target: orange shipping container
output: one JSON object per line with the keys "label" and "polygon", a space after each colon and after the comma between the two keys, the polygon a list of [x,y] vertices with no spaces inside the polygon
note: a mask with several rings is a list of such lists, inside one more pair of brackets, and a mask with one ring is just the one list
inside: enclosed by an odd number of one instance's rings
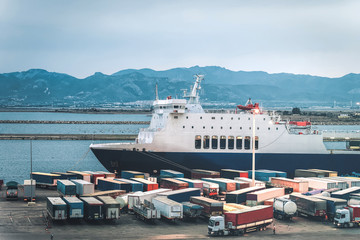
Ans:
{"label": "orange shipping container", "polygon": [[271,177],[271,183],[272,183],[277,186],[284,187],[292,187],[294,192],[304,193],[309,191],[309,183],[306,181],[295,180],[286,178],[277,177],[273,177],[272,179]]}

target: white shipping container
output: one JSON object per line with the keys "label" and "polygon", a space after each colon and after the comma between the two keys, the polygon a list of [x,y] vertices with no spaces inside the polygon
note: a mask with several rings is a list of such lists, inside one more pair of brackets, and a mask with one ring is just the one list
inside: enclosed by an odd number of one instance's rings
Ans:
{"label": "white shipping container", "polygon": [[153,198],[157,197],[157,194],[167,192],[172,190],[170,189],[161,188],[159,189],[153,190],[145,192],[136,192],[128,195],[128,209],[133,209],[134,204],[135,205],[139,205],[142,203],[144,203],[144,200],[151,202]]}
{"label": "white shipping container", "polygon": [[[238,180],[244,182],[252,183],[252,179],[241,177],[235,177],[234,180]],[[255,186],[265,187],[266,183],[261,181],[255,180]]]}
{"label": "white shipping container", "polygon": [[183,205],[167,198],[167,197],[160,196],[158,197],[154,198],[153,197],[152,202],[156,210],[160,211],[161,216],[162,216],[168,219],[182,219],[183,217]]}
{"label": "white shipping container", "polygon": [[80,195],[90,194],[94,193],[94,184],[83,180],[77,179],[71,181],[76,184],[76,194]]}
{"label": "white shipping container", "polygon": [[28,199],[28,198],[30,199],[31,197],[34,198],[36,197],[36,180],[32,180],[32,183],[31,180],[24,180],[24,198]]}
{"label": "white shipping container", "polygon": [[301,178],[294,178],[294,180],[308,181],[309,183],[309,188],[316,189],[327,189],[336,188],[336,183],[334,182],[332,182],[321,180],[323,178],[303,178],[299,177]]}
{"label": "white shipping container", "polygon": [[342,177],[331,177],[328,179],[343,181],[347,183],[348,185],[348,187],[359,187],[360,185],[360,179],[354,179]]}
{"label": "white shipping container", "polygon": [[271,188],[267,189],[256,191],[255,192],[247,193],[247,200],[251,200],[259,202],[262,202],[268,199],[284,196],[285,195],[285,191],[284,188]]}
{"label": "white shipping container", "polygon": [[309,183],[306,181],[300,181],[287,178],[279,177],[272,177],[271,180],[271,184],[272,182],[275,186],[288,187],[294,188],[293,189],[293,191],[296,192],[304,193],[309,191]]}
{"label": "white shipping container", "polygon": [[347,182],[339,180],[331,179],[327,177],[321,178],[314,178],[316,177],[312,178],[313,179],[315,179],[329,182],[334,183],[336,184],[336,188],[342,189],[341,190],[349,188],[348,187],[348,186]]}

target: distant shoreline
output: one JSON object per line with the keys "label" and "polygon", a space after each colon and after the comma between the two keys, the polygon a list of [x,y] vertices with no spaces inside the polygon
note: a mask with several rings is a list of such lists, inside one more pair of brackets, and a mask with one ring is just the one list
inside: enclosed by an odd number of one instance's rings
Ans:
{"label": "distant shoreline", "polygon": [[51,109],[53,108],[40,108],[33,107],[29,108],[0,108],[0,112],[48,112],[67,113],[71,113],[92,114],[151,114],[151,109],[113,109],[93,108],[75,109],[63,108],[59,109],[57,108]]}

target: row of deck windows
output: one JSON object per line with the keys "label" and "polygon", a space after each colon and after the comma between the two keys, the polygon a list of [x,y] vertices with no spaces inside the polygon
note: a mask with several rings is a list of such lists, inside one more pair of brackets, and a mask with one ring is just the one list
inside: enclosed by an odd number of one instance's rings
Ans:
{"label": "row of deck windows", "polygon": [[[205,125],[204,127],[203,125],[203,129],[206,129]],[[257,126],[257,130],[260,130],[259,126],[258,128]],[[270,126],[269,128],[268,126],[268,130],[271,130]],[[184,124],[183,128],[185,129],[186,128]],[[230,131],[232,128],[233,127],[229,127]],[[193,129],[194,129],[194,126],[190,127]],[[274,128],[277,130],[278,130],[278,127]],[[222,125],[220,128],[221,129],[223,129]],[[213,126],[211,126],[211,129],[213,129]],[[242,130],[242,127],[240,127],[240,130]],[[251,127],[249,127],[249,130],[251,130]]]}
{"label": "row of deck windows", "polygon": [[[239,150],[244,148],[245,150],[249,150],[251,147],[251,137],[249,136],[245,136],[244,138],[241,136],[229,136],[227,137],[223,135],[219,137],[215,135],[212,136],[206,135],[202,137],[201,135],[196,135],[195,138],[195,148],[198,149],[202,149],[200,148],[207,149],[219,149],[217,148],[224,149],[233,149],[235,148]],[[255,150],[259,149],[258,148],[259,140],[258,136],[255,136]],[[211,147],[210,145],[211,142]]]}
{"label": "row of deck windows", "polygon": [[[212,121],[213,120],[217,119],[215,117],[211,117]],[[266,121],[266,118],[263,118],[263,121]],[[232,118],[231,116],[231,120],[234,120],[233,116]],[[187,119],[190,117],[186,116],[186,120]],[[220,117],[221,120],[223,120],[223,117]],[[249,120],[251,120],[250,116],[248,119]],[[202,119],[202,116],[200,116],[200,119]],[[238,117],[238,120],[240,120],[240,117]]]}

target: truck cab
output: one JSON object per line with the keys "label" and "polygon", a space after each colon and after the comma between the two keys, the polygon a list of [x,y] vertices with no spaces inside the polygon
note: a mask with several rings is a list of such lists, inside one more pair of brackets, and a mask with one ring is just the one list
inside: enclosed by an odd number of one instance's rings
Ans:
{"label": "truck cab", "polygon": [[212,216],[211,218],[210,216],[208,227],[208,233],[210,234],[214,233],[216,235],[220,234],[221,236],[224,232],[225,228],[225,222],[224,217],[220,216]]}
{"label": "truck cab", "polygon": [[347,209],[338,209],[336,212],[334,219],[334,224],[338,227],[347,227],[349,225],[350,221],[350,211]]}

